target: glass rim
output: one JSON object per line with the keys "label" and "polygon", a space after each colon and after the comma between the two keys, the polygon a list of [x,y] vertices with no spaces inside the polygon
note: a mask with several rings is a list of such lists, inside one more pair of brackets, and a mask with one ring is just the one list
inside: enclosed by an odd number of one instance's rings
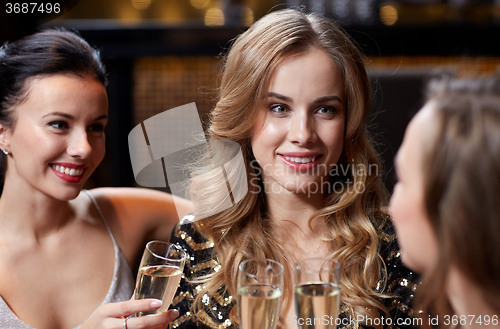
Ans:
{"label": "glass rim", "polygon": [[[146,245],[146,249],[154,256],[161,259],[171,261],[182,261],[186,259],[187,255],[187,254],[182,248],[182,247],[177,244],[172,243],[158,240],[151,240],[153,241],[149,241]],[[183,258],[171,258],[159,255],[152,250],[150,248],[150,244],[160,244],[174,246],[177,251],[181,251],[183,256],[181,257]]]}
{"label": "glass rim", "polygon": [[[257,275],[250,273],[243,269],[243,265],[253,261],[255,261],[259,262],[259,260],[257,259],[247,259],[243,261],[238,265],[238,271],[244,273],[249,276],[252,277],[257,278],[255,277],[260,277],[263,275]],[[274,276],[278,276],[284,273],[284,267],[280,262],[270,259],[266,258],[265,261],[267,263],[272,263],[278,265],[279,270],[278,272],[274,272],[270,275]]]}

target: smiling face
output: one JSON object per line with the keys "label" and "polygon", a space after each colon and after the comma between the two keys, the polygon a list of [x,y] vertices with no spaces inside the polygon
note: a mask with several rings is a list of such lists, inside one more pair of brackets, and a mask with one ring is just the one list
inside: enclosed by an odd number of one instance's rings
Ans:
{"label": "smiling face", "polygon": [[103,129],[107,121],[107,98],[104,86],[95,79],[88,77],[83,78],[71,74],[57,75],[44,77],[27,82],[29,91],[27,99],[16,107],[13,114],[16,122],[13,129],[2,127],[0,136],[2,149],[6,149],[10,152],[5,180],[7,185],[16,186],[27,193],[40,192],[60,200],[70,200],[79,195],[84,183],[103,159],[105,152],[105,138]]}
{"label": "smiling face", "polygon": [[251,139],[253,153],[262,170],[262,177],[265,188],[271,188],[271,191],[285,191],[321,195],[326,192],[323,183],[328,181],[328,171],[340,158],[343,146],[345,119],[345,105],[342,77],[336,65],[326,51],[313,48],[306,52],[286,58],[280,63],[271,77],[269,88],[262,107],[258,109],[257,121]]}
{"label": "smiling face", "polygon": [[399,243],[402,250],[402,259],[407,266],[421,273],[425,272],[437,257],[437,242],[425,208],[424,193],[423,151],[426,140],[433,133],[428,130],[433,128],[433,103],[428,103],[412,120],[407,128],[403,142],[395,161],[398,178],[398,182],[395,187],[390,201],[389,212],[394,221]]}

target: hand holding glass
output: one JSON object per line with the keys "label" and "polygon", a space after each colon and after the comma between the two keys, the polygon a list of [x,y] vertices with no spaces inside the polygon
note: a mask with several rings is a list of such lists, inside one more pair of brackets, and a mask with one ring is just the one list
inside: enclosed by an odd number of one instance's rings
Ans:
{"label": "hand holding glass", "polygon": [[155,311],[138,313],[136,316],[161,313],[167,310],[178,287],[185,263],[186,254],[179,245],[158,241],[151,241],[146,245],[137,276],[135,292],[135,299],[139,299],[154,298],[162,300],[162,304],[161,308]]}
{"label": "hand holding glass", "polygon": [[338,261],[330,259],[318,258],[311,258],[298,261],[295,265],[294,282],[295,280],[295,295],[296,313],[300,329],[335,329],[338,315],[340,300],[340,266]]}
{"label": "hand holding glass", "polygon": [[280,263],[269,259],[263,260],[247,260],[240,263],[238,270],[238,278],[237,283],[238,295],[238,299],[237,303],[240,329],[274,329],[278,322],[280,299],[283,291],[284,279],[283,275],[284,269]]}

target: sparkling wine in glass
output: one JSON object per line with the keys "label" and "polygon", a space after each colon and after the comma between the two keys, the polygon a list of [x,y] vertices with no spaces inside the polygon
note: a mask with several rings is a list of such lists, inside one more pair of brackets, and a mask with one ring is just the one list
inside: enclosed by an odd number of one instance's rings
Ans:
{"label": "sparkling wine in glass", "polygon": [[146,245],[137,276],[135,292],[135,299],[139,299],[154,298],[162,300],[162,305],[160,309],[154,311],[137,313],[136,316],[161,313],[167,310],[171,303],[179,284],[185,263],[186,254],[180,246],[173,244],[160,241],[151,241]]}
{"label": "sparkling wine in glass", "polygon": [[340,300],[340,266],[338,261],[332,259],[318,258],[302,259],[295,264],[294,274],[295,288],[295,300],[298,329],[335,329],[339,310]]}
{"label": "sparkling wine in glass", "polygon": [[237,286],[238,290],[237,302],[240,327],[242,329],[275,329],[278,321],[279,314],[280,298],[283,292],[284,281],[283,277],[284,267],[279,263],[269,259],[263,260],[245,260],[239,265]]}

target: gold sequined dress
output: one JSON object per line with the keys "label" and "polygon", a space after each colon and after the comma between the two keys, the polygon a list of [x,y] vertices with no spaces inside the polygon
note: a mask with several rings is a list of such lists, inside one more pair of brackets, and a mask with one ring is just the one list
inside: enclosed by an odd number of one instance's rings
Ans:
{"label": "gold sequined dress", "polygon": [[[236,300],[221,286],[220,293],[214,296],[203,295],[202,301],[206,306],[205,310],[201,312],[202,323],[196,320],[190,310],[195,295],[200,288],[197,284],[192,284],[185,278],[195,278],[217,270],[220,265],[213,255],[213,243],[197,229],[196,225],[192,223],[193,216],[187,215],[175,228],[171,237],[171,242],[179,244],[188,254],[184,271],[180,284],[170,308],[179,310],[179,317],[170,324],[170,328],[183,329],[210,329],[209,324],[213,324],[218,328],[223,329],[227,328],[234,329],[239,328],[229,320],[229,311],[236,306]],[[396,297],[383,301],[391,315],[392,319],[384,319],[383,325],[392,322],[392,328],[410,329],[415,328],[418,323],[413,317],[413,310],[411,306],[415,291],[419,282],[419,276],[408,269],[402,264],[394,230],[390,222],[384,231],[379,233],[381,240],[380,254],[384,258],[387,269],[387,283],[384,292]],[[347,307],[341,303],[338,329],[351,329],[358,328],[356,318],[348,314]]]}

